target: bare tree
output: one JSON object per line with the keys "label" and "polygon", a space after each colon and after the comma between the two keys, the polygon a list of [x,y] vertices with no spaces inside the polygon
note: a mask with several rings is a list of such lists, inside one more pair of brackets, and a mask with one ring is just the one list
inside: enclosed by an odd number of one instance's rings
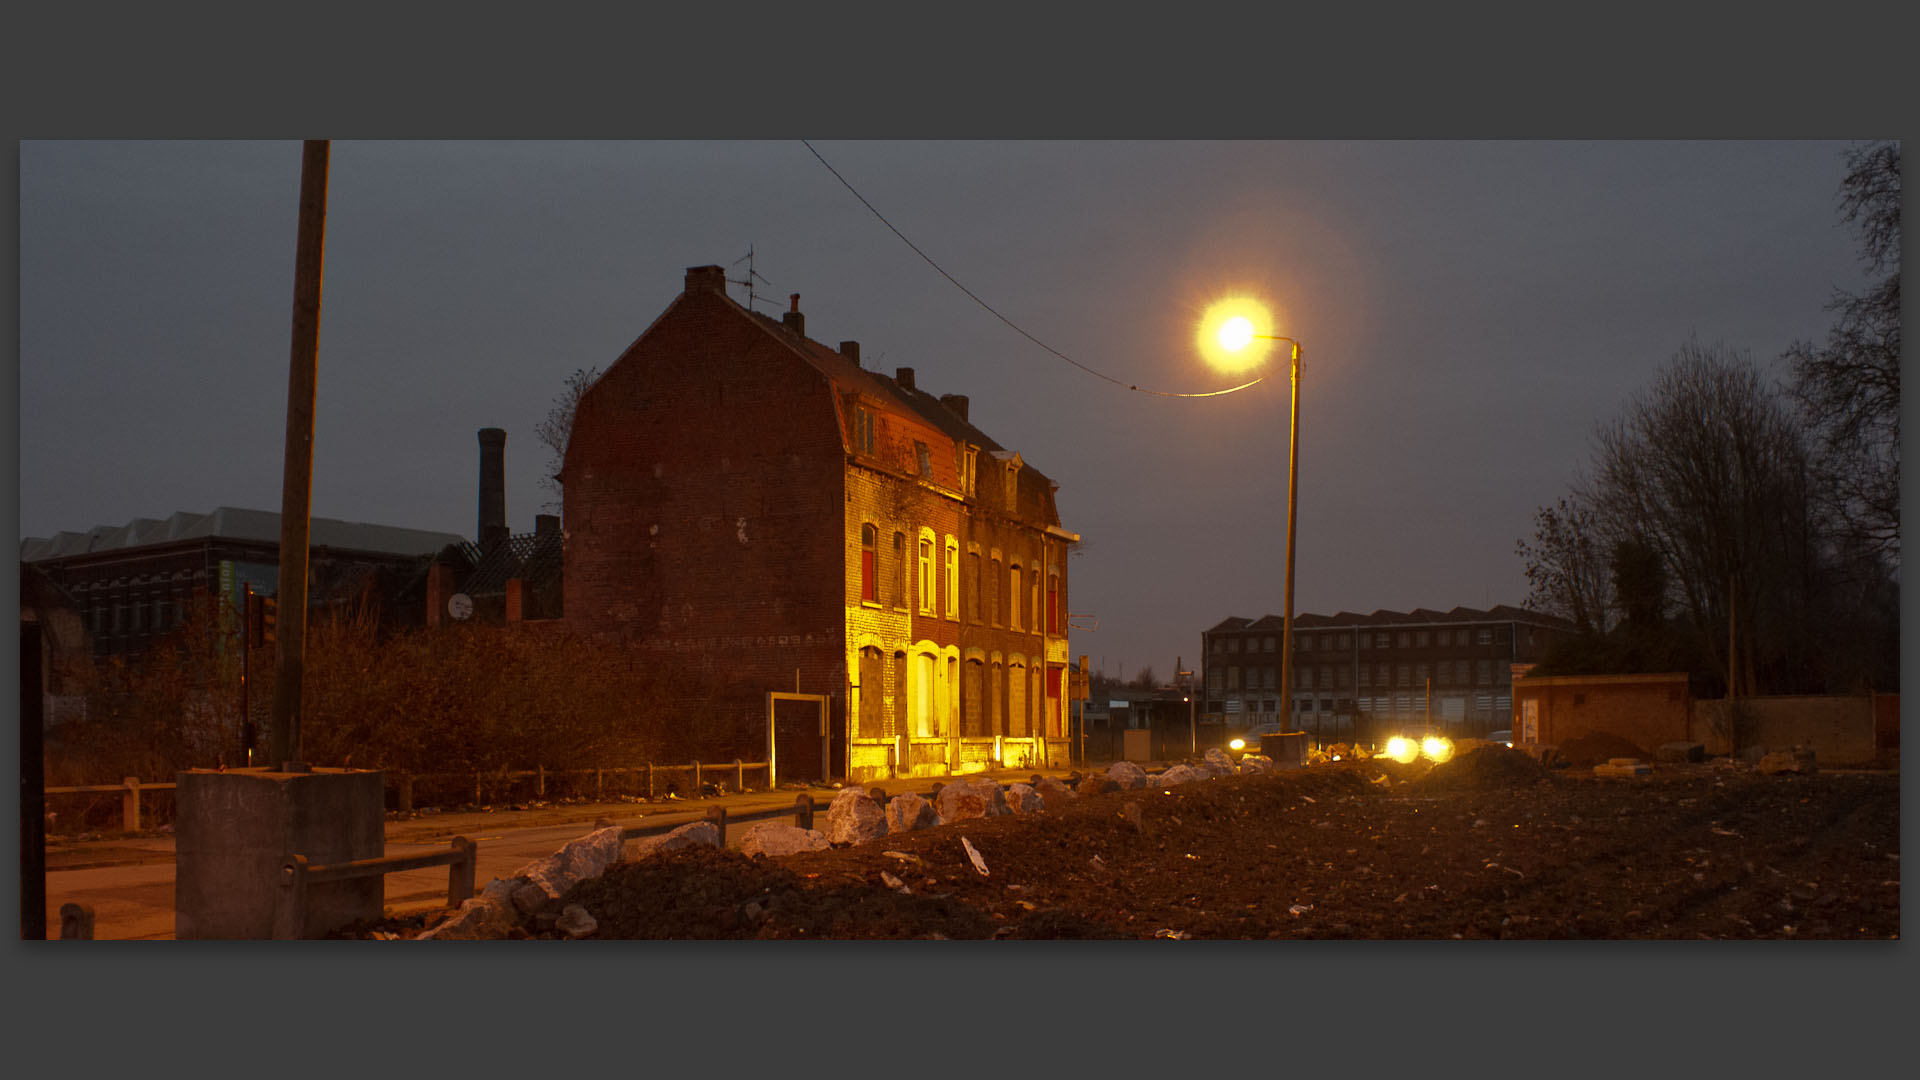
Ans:
{"label": "bare tree", "polygon": [[1516,542],[1516,553],[1523,561],[1530,586],[1527,608],[1569,619],[1584,636],[1605,632],[1608,627],[1606,538],[1601,533],[1601,523],[1591,508],[1576,499],[1562,498],[1554,506],[1536,508],[1534,538]]}
{"label": "bare tree", "polygon": [[552,493],[552,497],[542,507],[549,512],[561,512],[563,497],[558,475],[563,465],[578,404],[586,391],[599,376],[599,368],[576,369],[566,378],[562,392],[556,396],[547,416],[535,429],[536,439],[550,450],[550,464],[547,475],[541,478],[540,485]]}
{"label": "bare tree", "polygon": [[1720,345],[1702,346],[1689,340],[1649,388],[1632,398],[1625,415],[1599,430],[1593,477],[1576,496],[1592,508],[1610,536],[1636,539],[1660,556],[1684,623],[1691,628],[1703,653],[1723,664],[1730,617],[1744,658],[1740,681],[1753,685],[1758,668],[1776,674],[1800,662],[1814,567],[1804,432],[1749,359]]}
{"label": "bare tree", "polygon": [[1897,568],[1899,557],[1900,249],[1900,151],[1898,142],[1874,142],[1847,152],[1848,172],[1840,188],[1841,219],[1858,227],[1861,259],[1870,275],[1881,275],[1862,295],[1837,291],[1827,307],[1837,315],[1824,348],[1797,342],[1783,356],[1794,368],[1791,389],[1814,436],[1814,468],[1818,507],[1842,526],[1849,540],[1877,551]]}

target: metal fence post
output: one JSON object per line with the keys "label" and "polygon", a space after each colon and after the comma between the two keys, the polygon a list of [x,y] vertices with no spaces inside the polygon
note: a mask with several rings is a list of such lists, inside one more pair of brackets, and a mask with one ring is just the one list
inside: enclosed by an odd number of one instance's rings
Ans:
{"label": "metal fence post", "polygon": [[814,808],[812,798],[809,794],[801,793],[796,797],[794,814],[796,826],[803,829],[811,829],[813,825]]}
{"label": "metal fence post", "polygon": [[477,844],[464,836],[456,836],[451,842],[452,848],[460,853],[460,857],[449,865],[449,880],[448,903],[449,907],[456,907],[473,896],[477,859]]}
{"label": "metal fence post", "polygon": [[136,832],[140,830],[140,782],[136,776],[127,776],[122,779],[127,791],[123,799],[123,831]]}

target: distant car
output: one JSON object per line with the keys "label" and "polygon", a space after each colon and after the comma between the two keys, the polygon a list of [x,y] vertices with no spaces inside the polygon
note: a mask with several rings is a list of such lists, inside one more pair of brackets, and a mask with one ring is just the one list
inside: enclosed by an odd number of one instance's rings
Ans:
{"label": "distant car", "polygon": [[1512,734],[1511,730],[1501,730],[1490,733],[1486,738],[1487,742],[1502,744],[1508,748],[1512,748],[1513,744]]}
{"label": "distant car", "polygon": [[1281,733],[1285,727],[1279,723],[1266,723],[1231,736],[1226,749],[1235,756],[1251,753],[1259,753],[1261,749],[1261,740],[1264,735]]}

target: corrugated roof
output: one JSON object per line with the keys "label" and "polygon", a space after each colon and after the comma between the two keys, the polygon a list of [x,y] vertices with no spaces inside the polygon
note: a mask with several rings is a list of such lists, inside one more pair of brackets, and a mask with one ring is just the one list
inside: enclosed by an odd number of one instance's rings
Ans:
{"label": "corrugated roof", "polygon": [[[280,513],[222,506],[207,515],[179,511],[163,521],[139,517],[122,526],[98,526],[86,532],[61,531],[50,538],[24,538],[20,546],[20,560],[28,563],[108,551],[127,550],[197,539],[221,539],[277,545],[280,538]],[[310,545],[343,550],[390,554],[419,555],[436,553],[450,544],[462,544],[466,538],[455,534],[315,517],[309,520]]]}

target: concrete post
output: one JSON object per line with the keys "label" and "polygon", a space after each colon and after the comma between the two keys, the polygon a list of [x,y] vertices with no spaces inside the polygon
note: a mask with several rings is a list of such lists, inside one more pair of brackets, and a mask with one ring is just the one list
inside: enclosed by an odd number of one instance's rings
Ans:
{"label": "concrete post", "polygon": [[95,915],[92,906],[70,902],[62,905],[60,912],[61,920],[60,940],[93,940],[95,936]]}
{"label": "concrete post", "polygon": [[448,907],[457,907],[465,900],[473,896],[477,859],[477,843],[463,836],[457,836],[451,842],[451,846],[462,853],[462,858],[450,865]]}
{"label": "concrete post", "polygon": [[804,829],[813,829],[814,807],[812,797],[805,793],[796,796],[795,805],[795,826]]}
{"label": "concrete post", "polygon": [[710,806],[705,812],[705,819],[714,823],[718,831],[719,843],[722,848],[726,847],[727,814],[724,806]]}
{"label": "concrete post", "polygon": [[123,831],[136,832],[140,830],[140,783],[138,778],[134,776],[123,777],[123,782],[128,791],[123,800]]}
{"label": "concrete post", "polygon": [[734,760],[735,776],[735,786],[734,790],[737,792],[744,792],[744,767],[741,759],[737,758]]}

